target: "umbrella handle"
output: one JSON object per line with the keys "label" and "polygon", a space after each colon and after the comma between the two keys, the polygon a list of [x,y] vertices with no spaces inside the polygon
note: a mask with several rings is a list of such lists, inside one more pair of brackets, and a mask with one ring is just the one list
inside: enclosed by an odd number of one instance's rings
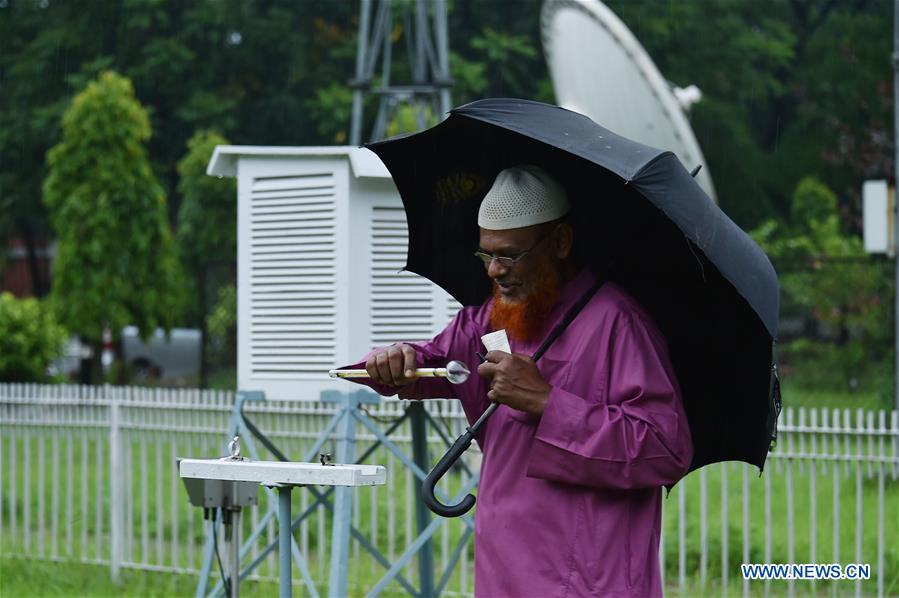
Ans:
{"label": "umbrella handle", "polygon": [[475,436],[470,427],[464,434],[459,437],[424,480],[422,487],[422,500],[431,511],[438,515],[445,517],[458,517],[468,512],[474,505],[476,501],[474,495],[468,494],[457,505],[445,505],[438,500],[435,495],[435,488],[436,484],[465,451],[470,445]]}

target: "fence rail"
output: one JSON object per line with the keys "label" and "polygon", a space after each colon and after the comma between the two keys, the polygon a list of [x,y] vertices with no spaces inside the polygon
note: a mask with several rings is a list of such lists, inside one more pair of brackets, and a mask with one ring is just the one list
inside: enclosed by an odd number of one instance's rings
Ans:
{"label": "fence rail", "polygon": [[[235,393],[186,389],[0,384],[0,543],[2,554],[192,574],[199,570],[204,531],[201,513],[189,506],[174,463],[178,457],[221,456]],[[850,582],[856,594],[881,595],[899,593],[899,551],[894,530],[899,529],[899,418],[897,412],[825,409],[786,408],[781,416],[778,446],[770,455],[765,476],[743,463],[716,464],[697,471],[678,484],[665,502],[661,558],[668,588],[684,595],[700,590],[749,593],[783,583],[789,595],[802,585],[823,592],[831,582],[748,582],[739,577],[739,563],[809,562],[871,563],[871,580]],[[370,460],[388,466],[388,486],[355,491],[352,523],[393,562],[416,534],[414,504],[418,486],[410,471],[382,447]],[[299,459],[316,440],[337,407],[329,403],[268,401],[247,408],[246,414],[292,458]],[[322,505],[298,529],[297,539],[316,583],[326,583],[330,522]],[[385,571],[354,542],[350,590],[360,594],[375,585]],[[454,439],[467,423],[455,401],[428,401],[426,407]],[[461,522],[451,521],[434,538],[435,566],[447,566],[456,541],[466,533]],[[470,595],[473,587],[471,546],[467,547],[447,589],[449,594]],[[387,398],[368,412],[385,428],[402,414],[406,404]],[[274,505],[263,499],[243,517],[246,535]],[[409,448],[412,433],[406,422],[390,436],[394,443]],[[254,559],[276,535],[271,523],[250,556]],[[296,492],[294,511],[305,511],[313,502],[307,492]],[[362,426],[357,433],[360,453],[376,441]],[[276,579],[273,554],[255,576]],[[449,495],[461,486],[461,476],[449,476],[441,482]],[[433,460],[444,450],[436,433],[428,439]],[[408,580],[417,577],[414,561],[402,573]],[[476,448],[468,454],[471,467],[478,468]],[[387,589],[398,594],[403,588],[394,581]]]}

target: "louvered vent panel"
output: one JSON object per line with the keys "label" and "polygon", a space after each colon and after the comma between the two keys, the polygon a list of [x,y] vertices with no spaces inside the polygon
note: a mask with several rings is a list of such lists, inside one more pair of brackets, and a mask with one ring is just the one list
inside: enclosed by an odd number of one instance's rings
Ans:
{"label": "louvered vent panel", "polygon": [[446,322],[447,324],[456,316],[457,312],[461,309],[462,305],[451,296],[448,296],[447,299]]}
{"label": "louvered vent panel", "polygon": [[373,207],[372,218],[371,346],[376,347],[402,340],[430,339],[434,334],[432,285],[429,281],[415,274],[399,271],[405,266],[408,235],[404,210],[400,207],[377,207]]}
{"label": "louvered vent panel", "polygon": [[318,374],[332,367],[336,360],[336,299],[335,196],[334,177],[331,173],[290,177],[256,178],[252,185],[250,225],[250,358],[252,375],[268,378],[288,378],[301,374]]}

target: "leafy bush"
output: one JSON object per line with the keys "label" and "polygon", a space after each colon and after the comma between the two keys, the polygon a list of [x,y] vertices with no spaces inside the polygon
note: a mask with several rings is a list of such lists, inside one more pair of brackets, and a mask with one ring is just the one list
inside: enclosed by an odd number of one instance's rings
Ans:
{"label": "leafy bush", "polygon": [[795,190],[789,222],[783,223],[770,220],[751,233],[777,265],[782,294],[781,317],[801,318],[807,324],[804,335],[779,345],[783,376],[806,388],[875,392],[880,393],[888,405],[892,383],[892,339],[891,310],[893,290],[888,276],[884,275],[884,263],[876,257],[866,255],[859,236],[845,233],[840,227],[836,196],[822,183],[810,177],[801,181]]}
{"label": "leafy bush", "polygon": [[51,310],[36,299],[18,299],[8,292],[0,294],[0,381],[9,382],[45,381],[49,378],[46,373],[47,367],[54,359],[60,356],[67,336],[66,330],[59,324]]}

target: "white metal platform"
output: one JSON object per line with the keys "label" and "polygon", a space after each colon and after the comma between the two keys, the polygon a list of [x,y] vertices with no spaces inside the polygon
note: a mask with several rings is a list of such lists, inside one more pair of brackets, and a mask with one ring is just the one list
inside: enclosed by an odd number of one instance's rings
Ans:
{"label": "white metal platform", "polygon": [[253,482],[268,486],[304,485],[351,486],[367,486],[386,484],[386,467],[378,465],[355,464],[345,465],[323,465],[319,463],[270,461],[260,461],[248,459],[181,459],[180,464],[180,477],[185,478]]}

